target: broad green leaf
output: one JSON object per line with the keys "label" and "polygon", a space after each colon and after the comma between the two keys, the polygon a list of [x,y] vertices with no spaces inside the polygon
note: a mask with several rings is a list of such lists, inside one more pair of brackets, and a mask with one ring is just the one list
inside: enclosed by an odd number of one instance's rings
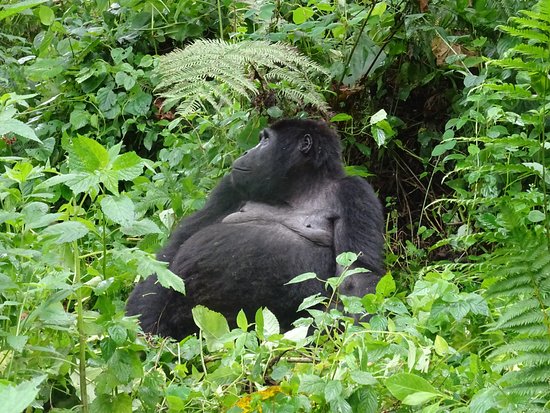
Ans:
{"label": "broad green leaf", "polygon": [[75,221],[68,221],[60,223],[51,226],[45,229],[41,234],[48,235],[52,235],[58,237],[56,241],[60,243],[72,242],[85,236],[89,231],[87,227],[83,223]]}
{"label": "broad green leaf", "polygon": [[41,5],[39,8],[39,17],[42,24],[46,26],[50,26],[54,21],[55,20],[55,16],[53,10],[49,7]]}
{"label": "broad green leaf", "polygon": [[90,115],[87,111],[80,109],[76,109],[71,112],[70,118],[70,122],[73,128],[73,129],[77,130],[89,124],[89,121]]}
{"label": "broad green leaf", "polygon": [[37,142],[41,142],[36,135],[33,129],[24,123],[16,119],[5,119],[0,122],[0,135],[5,135],[11,133],[13,133],[21,137]]}
{"label": "broad green leaf", "polygon": [[380,109],[380,110],[371,116],[370,121],[370,125],[372,125],[382,121],[383,120],[387,119],[387,113],[384,109]]}
{"label": "broad green leaf", "polygon": [[357,259],[358,258],[357,254],[350,252],[346,252],[339,254],[336,258],[336,262],[340,265],[344,267],[348,267],[352,265]]}
{"label": "broad green leaf", "polygon": [[533,210],[531,211],[530,211],[527,217],[527,219],[531,222],[535,223],[544,221],[545,217],[545,214],[542,212],[538,210]]}
{"label": "broad green leaf", "polygon": [[2,10],[0,10],[0,21],[12,15],[14,15],[31,8],[36,7],[36,6],[49,1],[50,0],[28,0],[20,2],[13,4],[2,4]]}
{"label": "broad green leaf", "polygon": [[371,373],[358,370],[353,370],[350,372],[350,376],[353,381],[358,384],[365,385],[373,385],[377,384],[377,380]]}
{"label": "broad green leaf", "polygon": [[152,95],[141,90],[136,93],[132,93],[129,97],[129,103],[123,108],[126,112],[136,116],[145,116],[149,111],[151,105],[152,99]]}
{"label": "broad green leaf", "polygon": [[140,176],[143,170],[144,163],[142,158],[132,151],[133,152],[128,152],[121,155],[117,156],[112,165],[112,171],[116,172],[116,177],[120,180],[132,180]]}
{"label": "broad green leaf", "polygon": [[108,152],[100,143],[90,138],[82,136],[79,136],[72,139],[67,149],[69,157],[69,169],[72,171],[93,173],[106,167],[109,161]]}
{"label": "broad green leaf", "polygon": [[120,196],[107,196],[102,199],[100,203],[103,213],[112,221],[122,226],[127,226],[131,224],[135,221],[135,208],[131,199],[126,196],[122,195]]}
{"label": "broad green leaf", "polygon": [[338,400],[341,396],[343,391],[342,383],[338,380],[330,380],[326,385],[324,390],[324,394],[326,401],[330,403],[331,402]]}
{"label": "broad green leaf", "polygon": [[456,145],[457,141],[454,139],[450,139],[452,140],[445,141],[440,144],[436,145],[432,151],[432,152],[431,156],[434,157],[439,156],[448,151],[449,150],[453,149]]}
{"label": "broad green leaf", "polygon": [[301,24],[303,23],[314,15],[314,12],[312,8],[308,7],[299,7],[293,10],[293,22],[296,24]]}
{"label": "broad green leaf", "polygon": [[394,397],[402,401],[409,396],[419,393],[424,393],[417,398],[408,399],[415,402],[426,397],[428,393],[436,397],[444,396],[436,390],[427,380],[417,375],[410,373],[399,373],[387,378],[385,384]]}
{"label": "broad green leaf", "polygon": [[27,407],[33,403],[39,392],[39,387],[47,377],[47,375],[39,375],[30,380],[22,382],[15,386],[4,381],[0,382],[0,406],[2,406],[2,411],[9,412],[23,412]]}
{"label": "broad green leaf", "polygon": [[248,321],[246,315],[242,309],[238,312],[236,319],[237,326],[242,330],[245,331],[249,330],[248,329]]}
{"label": "broad green leaf", "polygon": [[280,326],[278,321],[275,315],[267,308],[263,308],[262,311],[264,324],[263,327],[263,334],[266,339],[275,334],[280,334]]}
{"label": "broad green leaf", "polygon": [[97,99],[99,106],[100,110],[105,112],[111,109],[115,105],[117,98],[116,94],[114,93],[112,89],[107,87],[103,87],[97,91]]}
{"label": "broad green leaf", "polygon": [[381,1],[383,2],[378,2],[374,7],[371,13],[371,16],[377,16],[381,15],[386,11],[387,7],[387,5],[385,1]]}
{"label": "broad green leaf", "polygon": [[185,287],[183,279],[169,270],[166,266],[161,265],[164,264],[159,262],[156,271],[155,270],[157,277],[158,281],[163,287],[172,289],[185,295]]}
{"label": "broad green leaf", "polygon": [[439,394],[436,394],[428,392],[416,392],[418,393],[414,393],[407,396],[402,400],[403,404],[408,405],[418,405],[426,402],[427,401],[440,396]]}
{"label": "broad green leaf", "polygon": [[311,272],[306,272],[308,273],[304,273],[293,278],[284,285],[299,283],[310,279],[314,279],[317,277],[315,273]]}
{"label": "broad green leaf", "polygon": [[224,316],[203,306],[199,305],[192,309],[192,314],[195,324],[200,328],[205,339],[208,349],[211,351],[219,350],[223,347],[223,343],[219,339],[225,334],[229,333],[229,326]]}
{"label": "broad green leaf", "polygon": [[27,343],[29,336],[23,335],[8,335],[6,338],[7,344],[13,349],[18,352],[22,352],[26,343]]}
{"label": "broad green leaf", "polygon": [[438,335],[436,335],[436,337],[434,341],[434,348],[437,354],[441,356],[444,356],[449,353],[449,346],[446,340],[442,337]]}
{"label": "broad green leaf", "polygon": [[330,121],[331,122],[339,122],[351,120],[353,119],[351,115],[344,113],[339,113],[331,118]]}
{"label": "broad green leaf", "polygon": [[396,291],[396,285],[391,274],[389,273],[388,273],[380,279],[380,280],[376,286],[376,293],[381,295],[384,297],[388,297],[393,293]]}
{"label": "broad green leaf", "polygon": [[60,57],[58,58],[42,58],[38,57],[31,65],[26,68],[26,73],[29,79],[33,81],[39,81],[50,80],[63,72],[65,68],[66,63],[64,59]]}
{"label": "broad green leaf", "polygon": [[130,223],[130,225],[121,227],[121,230],[124,234],[137,237],[149,234],[158,234],[162,233],[162,232],[156,223],[147,218],[146,218]]}

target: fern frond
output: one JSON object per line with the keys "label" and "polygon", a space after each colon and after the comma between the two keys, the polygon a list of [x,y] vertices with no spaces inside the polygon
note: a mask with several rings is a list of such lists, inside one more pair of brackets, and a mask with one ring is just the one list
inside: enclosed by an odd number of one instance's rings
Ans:
{"label": "fern frond", "polygon": [[494,363],[495,369],[507,371],[500,382],[507,394],[530,398],[530,403],[547,402],[550,394],[550,292],[547,288],[550,284],[550,255],[546,236],[542,232],[525,237],[525,233],[518,239],[511,238],[511,243],[494,252],[487,262],[488,270],[498,281],[489,288],[488,295],[502,303],[500,309],[501,315],[491,328],[492,332],[499,330],[505,334],[505,344],[494,349],[490,356]]}
{"label": "fern frond", "polygon": [[502,25],[497,28],[515,37],[521,38],[526,41],[530,41],[543,43],[547,43],[550,41],[550,37],[546,34],[535,30],[525,29],[520,29],[510,26]]}
{"label": "fern frond", "polygon": [[277,83],[286,82],[284,86],[278,93],[298,104],[309,104],[323,111],[327,111],[327,105],[322,95],[315,90],[311,77],[320,75],[328,76],[328,72],[292,47],[281,43],[272,44],[265,41],[248,41],[237,43],[228,43],[222,40],[198,40],[184,49],[176,50],[160,58],[160,63],[157,70],[161,78],[156,90],[172,105],[177,104],[178,112],[184,115],[209,107],[218,108],[224,105],[230,105],[233,99],[250,99],[259,94],[259,85],[265,88],[271,86],[263,84],[264,79],[271,81],[274,89],[278,90]]}
{"label": "fern frond", "polygon": [[514,51],[525,56],[529,58],[535,59],[548,60],[550,57],[550,51],[545,47],[538,46],[529,44],[519,44],[513,48]]}

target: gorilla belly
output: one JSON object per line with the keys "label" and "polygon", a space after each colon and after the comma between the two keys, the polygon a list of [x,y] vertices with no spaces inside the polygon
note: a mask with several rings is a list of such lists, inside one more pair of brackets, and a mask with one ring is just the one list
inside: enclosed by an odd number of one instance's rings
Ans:
{"label": "gorilla belly", "polygon": [[[180,248],[170,267],[173,272],[185,279],[187,295],[184,299],[188,303],[201,304],[226,315],[231,320],[242,307],[250,318],[259,307],[269,303],[269,307],[276,315],[284,328],[290,328],[290,322],[296,318],[295,311],[304,298],[315,293],[324,291],[324,284],[317,280],[309,280],[301,284],[284,285],[287,281],[304,272],[314,272],[322,279],[335,275],[335,259],[332,247],[310,239],[280,223],[255,221],[234,223],[223,222],[206,227],[189,238]],[[224,296],[220,297],[222,291]]]}

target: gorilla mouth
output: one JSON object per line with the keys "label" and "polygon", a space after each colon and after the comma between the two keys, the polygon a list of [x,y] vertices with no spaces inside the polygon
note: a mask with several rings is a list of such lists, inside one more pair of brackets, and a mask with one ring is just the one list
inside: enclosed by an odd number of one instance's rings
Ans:
{"label": "gorilla mouth", "polygon": [[249,168],[235,167],[234,165],[233,170],[234,170],[242,172],[250,172],[250,169]]}

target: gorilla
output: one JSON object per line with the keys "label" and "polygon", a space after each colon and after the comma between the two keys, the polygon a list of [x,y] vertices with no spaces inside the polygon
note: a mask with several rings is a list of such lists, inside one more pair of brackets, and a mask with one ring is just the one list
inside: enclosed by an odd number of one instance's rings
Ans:
{"label": "gorilla", "polygon": [[337,134],[322,121],[291,119],[284,119],[261,131],[259,143],[233,163],[231,172],[225,176],[211,194],[203,209],[183,220],[158,255],[158,259],[169,263],[169,268],[185,281],[186,295],[161,287],[154,274],[137,284],[127,303],[127,314],[138,315],[144,332],[181,339],[197,331],[190,309],[199,304],[221,313],[233,324],[239,309],[252,316],[259,307],[267,307],[276,315],[282,329],[288,330],[297,316],[296,311],[304,298],[317,293],[326,294],[324,284],[315,279],[291,285],[284,284],[301,273],[314,272],[323,280],[339,274],[335,259],[338,254],[350,251],[360,254],[355,266],[370,270],[347,277],[340,287],[341,294],[360,296],[373,291],[383,272],[383,220],[382,207],[371,186],[361,178],[346,175],[342,166],[340,141]]}

